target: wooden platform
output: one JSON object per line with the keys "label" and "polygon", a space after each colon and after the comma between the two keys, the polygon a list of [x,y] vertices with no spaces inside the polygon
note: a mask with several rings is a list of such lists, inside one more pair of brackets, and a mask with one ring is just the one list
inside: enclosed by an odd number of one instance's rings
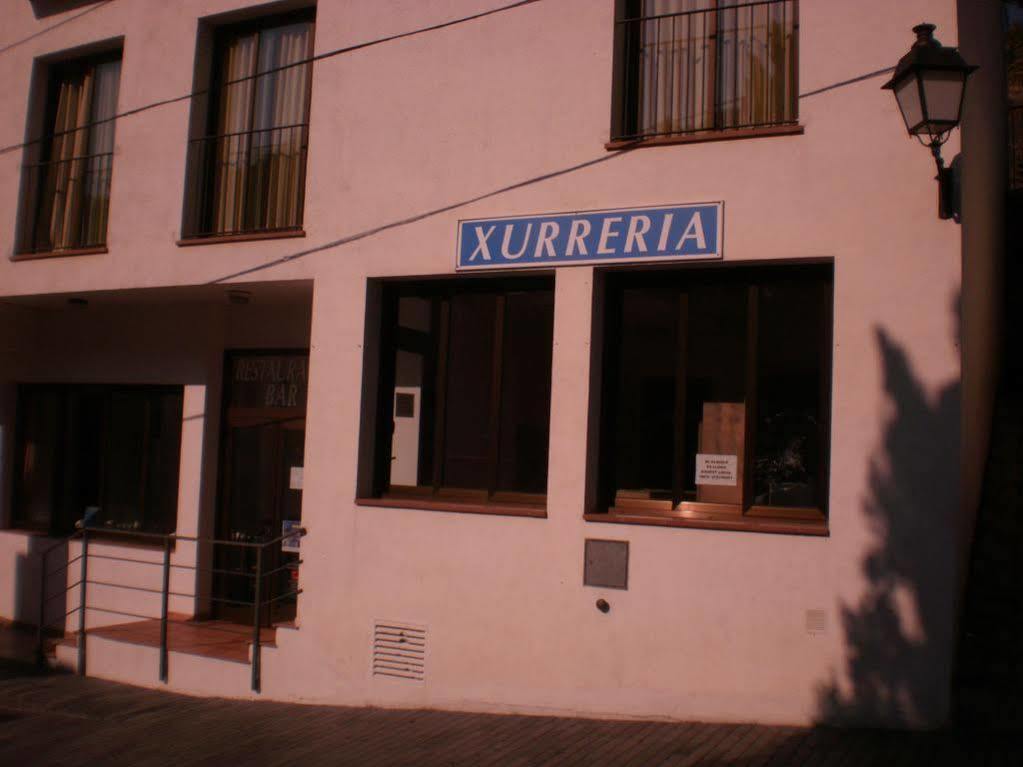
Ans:
{"label": "wooden platform", "polygon": [[[168,622],[168,651],[195,655],[242,663],[249,663],[249,647],[252,641],[252,626],[219,620],[195,621],[183,616],[173,616]],[[155,647],[160,647],[160,620],[152,619],[90,629],[87,635],[132,644]],[[261,645],[274,646],[276,628],[263,628],[260,632]],[[62,640],[64,645],[74,645],[78,639],[74,633]]]}

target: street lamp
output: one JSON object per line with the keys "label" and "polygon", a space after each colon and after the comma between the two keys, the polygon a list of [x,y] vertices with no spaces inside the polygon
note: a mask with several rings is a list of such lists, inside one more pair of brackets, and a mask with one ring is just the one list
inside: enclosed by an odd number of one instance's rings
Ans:
{"label": "street lamp", "polygon": [[931,150],[937,164],[939,188],[939,218],[946,219],[956,217],[959,211],[955,196],[955,187],[951,169],[945,167],[940,148],[960,121],[966,80],[977,68],[966,63],[957,49],[944,46],[933,37],[934,24],[919,24],[912,29],[917,38],[910,51],[898,61],[893,77],[882,88],[893,91],[908,132]]}

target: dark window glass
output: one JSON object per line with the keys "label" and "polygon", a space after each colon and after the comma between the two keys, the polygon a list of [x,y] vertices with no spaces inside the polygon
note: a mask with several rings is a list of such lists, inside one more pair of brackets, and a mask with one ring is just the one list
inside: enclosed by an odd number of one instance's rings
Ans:
{"label": "dark window glass", "polygon": [[551,348],[553,333],[553,293],[549,291],[508,292],[504,298],[504,344],[501,368],[500,440],[497,490],[546,494],[548,454],[551,374]]}
{"label": "dark window glass", "polygon": [[637,508],[685,513],[742,514],[755,506],[824,512],[825,500],[831,278],[829,266],[783,269],[709,270],[608,274],[606,295],[604,427],[602,433],[602,471],[606,502],[617,509]]}
{"label": "dark window glass", "polygon": [[17,526],[32,527],[58,535],[70,533],[76,521],[87,519],[91,527],[148,532],[170,532],[175,528],[183,393],[179,387],[27,386],[21,389],[14,521]]}
{"label": "dark window glass", "polygon": [[450,283],[389,286],[384,321],[382,395],[391,406],[387,422],[379,424],[378,438],[389,446],[387,466],[382,471],[381,492],[456,496],[483,501],[503,493],[541,496],[546,493],[553,316],[553,292],[548,279],[533,279],[502,287],[497,283],[458,285]]}
{"label": "dark window glass", "polygon": [[823,465],[822,450],[826,422],[823,363],[826,358],[827,333],[818,319],[827,312],[827,297],[820,284],[795,281],[766,282],[759,291],[758,388],[758,407],[755,462],[754,503],[760,505],[806,507],[820,506]]}
{"label": "dark window glass", "polygon": [[672,499],[673,444],[674,440],[672,425],[675,406],[680,301],[677,292],[653,289],[625,289],[621,295],[620,385],[617,412],[616,471],[618,492],[625,497]]}
{"label": "dark window glass", "polygon": [[57,393],[52,391],[24,391],[20,399],[18,448],[19,464],[15,482],[15,494],[19,501],[15,506],[14,522],[17,527],[41,529],[49,529],[52,511],[56,504],[59,469],[58,458],[62,430],[63,402]]}
{"label": "dark window glass", "polygon": [[492,413],[497,297],[490,294],[456,294],[450,297],[450,329],[448,335],[448,350],[446,384],[445,442],[442,481],[447,487],[485,489],[491,484],[488,469],[492,444],[494,440]]}

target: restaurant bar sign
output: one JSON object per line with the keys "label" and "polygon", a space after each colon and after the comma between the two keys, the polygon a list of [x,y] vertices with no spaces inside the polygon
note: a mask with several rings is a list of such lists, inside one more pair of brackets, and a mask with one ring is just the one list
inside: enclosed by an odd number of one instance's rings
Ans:
{"label": "restaurant bar sign", "polygon": [[496,268],[520,268],[622,262],[650,262],[685,259],[718,259],[722,257],[722,202],[697,204],[552,214],[490,219],[463,220],[459,222],[456,270],[463,271]]}

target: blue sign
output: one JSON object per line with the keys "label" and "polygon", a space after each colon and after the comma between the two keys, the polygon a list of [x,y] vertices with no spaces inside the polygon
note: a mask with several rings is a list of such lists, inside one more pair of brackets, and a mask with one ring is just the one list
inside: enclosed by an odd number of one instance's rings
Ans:
{"label": "blue sign", "polygon": [[722,202],[699,204],[526,216],[494,219],[462,220],[459,225],[456,271],[493,268],[520,268],[617,262],[640,262],[685,259],[718,259],[722,257]]}

